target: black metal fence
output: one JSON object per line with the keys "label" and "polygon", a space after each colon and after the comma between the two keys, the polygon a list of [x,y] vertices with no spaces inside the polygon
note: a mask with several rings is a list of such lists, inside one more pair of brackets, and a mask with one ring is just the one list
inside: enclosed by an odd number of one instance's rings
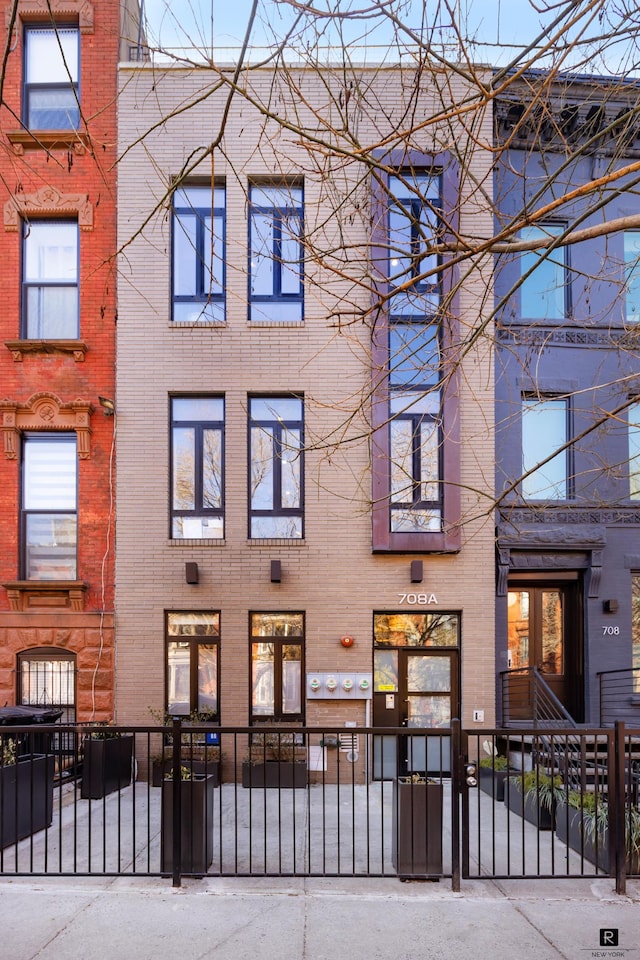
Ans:
{"label": "black metal fence", "polygon": [[[638,875],[640,730],[500,730],[463,732],[456,721],[448,729],[314,728],[218,728],[176,722],[170,727],[15,726],[0,729],[0,871],[5,875],[158,875],[179,884],[182,876],[332,876],[448,879],[455,890],[470,877],[614,877],[621,892],[627,875]],[[392,768],[401,773],[392,779],[375,779]]]}

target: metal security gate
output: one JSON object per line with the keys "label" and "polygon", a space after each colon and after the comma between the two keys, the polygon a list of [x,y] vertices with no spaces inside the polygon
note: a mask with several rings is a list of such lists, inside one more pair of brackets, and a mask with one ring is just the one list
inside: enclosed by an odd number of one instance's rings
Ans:
{"label": "metal security gate", "polygon": [[[163,876],[178,885],[183,876],[375,877],[448,881],[456,891],[465,879],[505,878],[615,877],[617,892],[624,892],[626,876],[637,876],[640,847],[640,730],[612,729],[462,731],[455,720],[446,728],[341,727],[311,728],[273,726],[234,728],[175,723],[168,727],[115,728],[51,725],[0,727],[0,874],[18,876],[70,875]],[[393,754],[412,757],[409,774],[373,780],[373,745],[376,738],[383,765],[385,744],[393,742]],[[73,758],[62,746],[77,744]]]}

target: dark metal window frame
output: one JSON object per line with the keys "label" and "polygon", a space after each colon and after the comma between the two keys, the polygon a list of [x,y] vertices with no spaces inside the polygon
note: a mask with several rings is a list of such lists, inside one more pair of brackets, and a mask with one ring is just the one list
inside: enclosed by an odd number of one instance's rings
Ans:
{"label": "dark metal window frame", "polygon": [[[43,331],[43,337],[29,338],[27,333],[28,323],[28,291],[32,288],[63,289],[75,289],[77,294],[76,301],[76,320],[74,337],[78,337],[80,330],[80,230],[77,218],[63,217],[59,218],[51,217],[29,218],[29,220],[22,218],[21,243],[21,335],[23,339],[34,339],[55,340],[60,338],[47,335],[47,331]],[[32,223],[39,224],[68,225],[73,224],[76,229],[76,282],[52,281],[33,282],[26,279],[26,245]]]}
{"label": "dark metal window frame", "polygon": [[[173,196],[172,209],[171,286],[172,320],[175,321],[175,305],[185,303],[203,304],[214,303],[221,304],[226,320],[226,230],[227,226],[226,203],[226,187],[224,183],[214,181],[213,184],[190,182],[180,185],[180,189],[188,190],[191,188],[210,187],[213,202],[208,207],[176,205],[176,192]],[[175,293],[175,263],[176,239],[180,217],[185,215],[194,216],[196,225],[195,276],[195,285],[196,292],[193,296],[179,295]],[[207,271],[206,266],[210,260],[209,254],[205,249],[205,229],[204,222],[207,217],[211,217],[211,232],[215,236],[214,224],[217,217],[222,218],[222,237],[218,238],[222,244],[220,259],[223,273],[220,292],[216,293],[206,288],[205,279]],[[215,206],[215,190],[223,192],[224,202],[222,207]],[[217,322],[206,318],[202,322]]]}
{"label": "dark metal window frame", "polygon": [[[72,579],[77,579],[79,559],[78,553],[79,529],[78,493],[79,473],[76,468],[76,483],[75,498],[76,506],[74,510],[57,509],[53,510],[39,509],[40,510],[26,509],[24,505],[25,471],[26,465],[25,444],[43,442],[72,443],[77,457],[77,437],[75,433],[61,432],[42,432],[24,431],[21,438],[21,466],[20,489],[20,566],[22,578],[27,580],[27,523],[30,516],[55,514],[55,515],[76,517],[75,565],[76,569],[75,575]],[[36,578],[29,582],[35,583],[39,582]]]}
{"label": "dark metal window frame", "polygon": [[[522,426],[522,419],[524,415],[524,401],[533,401],[541,405],[548,401],[562,401],[565,406],[565,437],[563,454],[565,458],[565,497],[525,497],[522,491],[522,481],[519,485],[522,498],[527,503],[543,502],[562,503],[572,500],[575,496],[575,466],[574,459],[575,455],[573,446],[570,441],[573,433],[573,406],[571,397],[565,394],[560,395],[543,393],[523,392],[521,396],[520,413],[521,417],[520,428],[521,471],[524,467],[524,440]],[[552,454],[546,462],[550,461],[557,454]]]}
{"label": "dark metal window frame", "polygon": [[[170,502],[169,537],[173,539],[173,521],[175,517],[199,518],[218,517],[222,522],[223,540],[225,527],[225,429],[226,411],[225,398],[221,395],[175,395],[170,398],[170,475],[171,479]],[[194,508],[190,510],[181,510],[174,508],[174,461],[175,451],[173,437],[174,427],[194,427],[195,433],[194,447],[195,451],[194,474]],[[204,507],[203,474],[204,446],[204,432],[209,429],[219,430],[221,435],[221,508]],[[222,421],[196,420],[175,420],[173,410],[174,400],[220,400],[223,405],[223,417]]]}
{"label": "dark metal window frame", "polygon": [[[263,517],[285,517],[300,518],[302,536],[298,539],[304,539],[305,502],[304,493],[304,397],[299,394],[257,395],[249,395],[248,444],[249,539],[273,539],[272,537],[258,538],[251,538],[252,519]],[[251,433],[253,427],[264,427],[273,430],[272,462],[273,466],[273,508],[269,510],[253,509],[251,505],[251,486],[252,452]],[[300,431],[300,450],[299,454],[300,470],[300,506],[293,508],[282,507],[282,451],[284,447],[282,440],[283,430],[296,429]],[[251,405],[253,400],[259,401],[278,400],[298,400],[301,406],[301,420],[287,420],[275,418],[271,420],[252,418]]]}
{"label": "dark metal window frame", "polygon": [[[543,232],[547,228],[556,238],[551,248],[546,248],[539,260],[552,259],[561,267],[564,277],[564,282],[562,286],[564,304],[562,317],[532,317],[524,313],[523,306],[523,291],[529,279],[535,280],[537,264],[523,273],[523,258],[537,251],[526,251],[519,254],[518,291],[519,310],[518,314],[521,319],[539,323],[560,324],[572,318],[572,294],[570,246],[560,240],[568,226],[566,222],[555,220],[546,220],[529,225],[523,225],[522,229],[534,228]],[[562,257],[562,264],[558,263]]]}
{"label": "dark metal window frame", "polygon": [[[458,320],[459,295],[456,288],[458,272],[447,253],[440,258],[439,288],[441,308],[430,316],[393,315],[393,288],[389,281],[389,206],[393,201],[385,188],[374,184],[373,203],[372,258],[375,280],[374,305],[382,299],[382,310],[376,308],[376,323],[372,338],[373,358],[373,397],[372,410],[373,432],[373,471],[372,544],[374,552],[428,552],[449,553],[458,552],[461,546],[460,524],[461,504],[460,484],[461,466],[460,458],[459,373],[454,362],[450,368],[442,361],[440,415],[440,475],[442,530],[438,531],[399,532],[391,529],[390,413],[389,404],[393,388],[389,374],[389,330],[394,321],[438,323],[441,356],[454,355],[454,347],[458,340]],[[441,176],[442,242],[453,241],[458,225],[459,164],[449,152],[426,154],[399,150],[384,154],[385,168],[407,177],[437,173]]]}
{"label": "dark metal window frame", "polygon": [[[272,722],[280,723],[297,722],[304,723],[305,703],[305,656],[306,616],[303,610],[250,610],[249,615],[249,698],[250,722],[253,727]],[[253,713],[253,643],[274,643],[274,713],[270,715]],[[300,700],[301,710],[299,714],[285,714],[282,710],[283,684],[283,665],[282,648],[286,645],[298,645],[301,651],[300,666]],[[253,617],[258,616],[270,615],[296,615],[302,617],[302,636],[265,636],[253,633]]]}
{"label": "dark metal window frame", "polygon": [[[33,90],[42,90],[66,92],[72,89],[78,108],[78,127],[80,123],[80,106],[81,48],[80,40],[81,32],[77,22],[48,22],[23,23],[23,72],[22,95],[22,115],[25,128],[30,129],[45,129],[32,126],[30,122],[30,95]],[[29,35],[50,30],[56,31],[61,30],[75,30],[77,38],[77,72],[78,80],[74,83],[70,81],[65,83],[49,83],[35,84],[27,82]],[[72,125],[63,129],[74,130],[78,128]]]}
{"label": "dark metal window frame", "polygon": [[[300,303],[301,309],[300,321],[304,321],[304,250],[303,246],[304,224],[304,190],[302,182],[268,183],[255,181],[249,184],[248,263],[248,295],[249,305],[263,303]],[[272,224],[273,292],[269,295],[252,293],[252,251],[251,240],[252,223],[254,212],[271,218]],[[282,223],[297,218],[299,225],[298,247],[299,251],[299,292],[295,294],[282,292],[283,259],[281,254],[283,233]],[[302,191],[302,200],[299,206],[292,204],[285,206],[261,205],[253,201],[254,190],[285,190],[289,188]]]}
{"label": "dark metal window frame", "polygon": [[[169,662],[168,655],[170,643],[189,643],[189,689],[190,694],[189,713],[182,716],[193,716],[201,712],[198,708],[199,680],[199,646],[215,647],[217,664],[216,671],[216,694],[217,712],[207,711],[207,720],[216,723],[220,723],[220,672],[221,658],[220,653],[222,632],[221,627],[221,610],[201,610],[165,610],[165,696],[164,700],[167,711],[169,704]],[[208,635],[170,634],[169,629],[170,614],[187,615],[196,613],[201,614],[210,614],[217,618],[218,629],[216,634]]]}

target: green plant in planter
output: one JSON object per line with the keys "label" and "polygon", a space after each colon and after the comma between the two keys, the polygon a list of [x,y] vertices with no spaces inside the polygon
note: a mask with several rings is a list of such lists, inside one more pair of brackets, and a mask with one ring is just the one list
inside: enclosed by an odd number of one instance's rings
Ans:
{"label": "green plant in planter", "polygon": [[562,779],[559,775],[550,776],[534,770],[510,778],[517,786],[525,797],[533,798],[544,808],[549,811],[553,810],[556,803],[563,801],[565,797],[565,792]]}
{"label": "green plant in planter", "polygon": [[[190,766],[180,765],[180,780],[185,781],[196,779],[200,777],[201,775],[194,772]],[[164,779],[167,780],[173,780],[173,770],[170,769],[165,772]]]}
{"label": "green plant in planter", "polygon": [[502,756],[486,756],[481,758],[479,762],[481,767],[498,772],[505,772],[508,768],[508,761],[506,757]]}
{"label": "green plant in planter", "polygon": [[247,759],[252,764],[262,763],[266,761],[283,761],[292,762],[298,758],[303,759],[305,755],[305,750],[295,743],[295,733],[279,733],[266,730],[260,730],[252,734]]}
{"label": "green plant in planter", "polygon": [[[601,844],[605,840],[609,825],[609,808],[608,801],[594,792],[581,793],[577,791],[569,791],[566,797],[566,801],[569,806],[580,811],[582,815],[583,833],[586,841],[595,842],[596,834]],[[625,841],[630,854],[640,854],[640,810],[637,806],[625,804]]]}
{"label": "green plant in planter", "polygon": [[12,765],[16,763],[16,746],[14,738],[2,738],[0,757],[0,766],[4,767]]}
{"label": "green plant in planter", "polygon": [[397,778],[399,782],[405,784],[415,784],[436,783],[441,782],[433,778],[429,778],[419,773],[415,773]]}

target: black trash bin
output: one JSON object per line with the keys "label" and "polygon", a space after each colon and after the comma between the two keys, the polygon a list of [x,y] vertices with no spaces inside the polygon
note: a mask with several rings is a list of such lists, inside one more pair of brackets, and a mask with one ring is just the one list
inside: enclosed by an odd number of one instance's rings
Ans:
{"label": "black trash bin", "polygon": [[[63,716],[63,710],[55,707],[43,707],[20,705],[0,707],[0,726],[31,726],[55,724]],[[18,755],[40,753],[47,754],[52,752],[52,733],[29,731],[15,737]]]}

